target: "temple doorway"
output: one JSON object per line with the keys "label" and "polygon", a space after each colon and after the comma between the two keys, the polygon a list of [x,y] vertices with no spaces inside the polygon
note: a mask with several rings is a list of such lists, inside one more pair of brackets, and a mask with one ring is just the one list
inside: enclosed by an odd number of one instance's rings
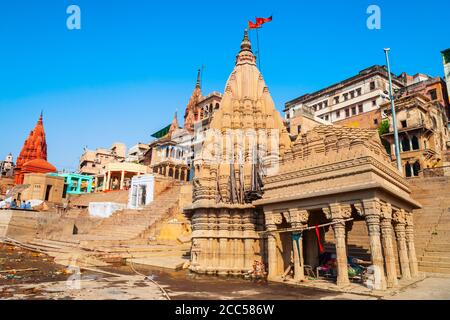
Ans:
{"label": "temple doorway", "polygon": [[47,185],[46,188],[45,197],[45,201],[49,201],[52,188],[52,186],[51,185]]}

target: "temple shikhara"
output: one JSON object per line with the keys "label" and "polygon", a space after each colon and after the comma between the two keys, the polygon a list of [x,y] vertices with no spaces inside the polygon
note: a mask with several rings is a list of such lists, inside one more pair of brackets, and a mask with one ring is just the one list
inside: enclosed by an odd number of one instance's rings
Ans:
{"label": "temple shikhara", "polygon": [[43,173],[56,172],[56,168],[54,166],[47,162],[47,146],[43,122],[43,116],[41,112],[40,117],[34,129],[30,133],[23,146],[16,163],[15,172],[15,184],[22,184],[24,180],[24,175],[27,173]]}
{"label": "temple shikhara", "polygon": [[[204,75],[194,67],[185,102],[164,113],[157,114],[162,123],[152,128],[141,128],[145,138],[128,149],[125,143],[109,141],[108,147],[84,148],[76,170],[59,170],[47,161],[47,145],[42,114],[26,140],[16,161],[10,152],[0,164],[0,241],[52,256],[57,264],[70,266],[74,261],[85,269],[127,267],[136,272],[135,266],[171,269],[186,273],[267,280],[296,286],[381,297],[391,295],[435,273],[450,274],[449,229],[450,191],[450,109],[447,88],[443,79],[422,74],[390,76],[385,66],[372,66],[341,82],[286,102],[283,115],[279,112],[261,72],[246,29],[240,43],[237,37],[234,65],[222,92],[204,92]],[[391,80],[394,91],[395,110],[385,95]],[[399,163],[396,167],[395,134],[399,136]],[[56,135],[48,126],[49,137]]]}

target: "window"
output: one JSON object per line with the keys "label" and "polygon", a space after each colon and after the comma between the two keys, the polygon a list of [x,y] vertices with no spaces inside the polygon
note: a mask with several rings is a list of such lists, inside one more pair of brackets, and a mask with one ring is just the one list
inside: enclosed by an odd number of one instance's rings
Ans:
{"label": "window", "polygon": [[323,102],[324,108],[328,107],[328,101],[325,101]]}
{"label": "window", "polygon": [[411,167],[409,162],[406,162],[405,167],[405,173],[406,177],[410,177],[412,176]]}
{"label": "window", "polygon": [[406,120],[402,120],[401,123],[401,127],[403,128],[407,128],[407,121]]}
{"label": "window", "polygon": [[403,137],[403,139],[401,141],[401,148],[403,152],[411,151],[410,150],[410,141],[407,137]]}
{"label": "window", "polygon": [[356,89],[357,96],[360,96],[362,92],[361,93],[361,88],[357,88],[359,89]]}
{"label": "window", "polygon": [[298,125],[297,128],[298,135],[299,134],[301,133],[301,125]]}
{"label": "window", "polygon": [[336,111],[336,118],[340,118],[340,111],[338,111],[340,110]]}
{"label": "window", "polygon": [[325,120],[328,121],[329,120],[329,116],[327,115],[325,115]]}
{"label": "window", "polygon": [[437,100],[437,94],[436,89],[433,89],[428,92],[430,96],[431,100]]}
{"label": "window", "polygon": [[343,94],[344,97],[344,101],[347,101],[348,99],[348,93]]}
{"label": "window", "polygon": [[373,81],[371,82],[370,83],[370,90],[375,90],[375,82]]}
{"label": "window", "polygon": [[290,114],[288,112],[286,115],[286,119],[290,119]]}
{"label": "window", "polygon": [[378,119],[374,119],[373,123],[374,121],[374,125],[378,125]]}
{"label": "window", "polygon": [[355,95],[353,94],[356,92],[352,91],[350,93],[350,98],[352,98],[353,99]]}
{"label": "window", "polygon": [[350,116],[350,111],[347,107],[347,109],[345,109],[345,116],[348,117]]}
{"label": "window", "polygon": [[419,141],[417,137],[417,136],[414,135],[411,140],[412,146],[412,150],[419,150]]}
{"label": "window", "polygon": [[416,160],[416,161],[413,165],[413,175],[415,176],[419,176],[420,168],[420,164],[418,160]]}
{"label": "window", "polygon": [[377,104],[376,100],[373,100],[372,102],[372,106],[376,106]]}
{"label": "window", "polygon": [[339,102],[339,96],[335,97],[334,98],[335,104],[338,104]]}
{"label": "window", "polygon": [[356,115],[356,107],[352,107],[352,115]]}
{"label": "window", "polygon": [[358,111],[359,113],[363,113],[363,105],[361,104],[362,105],[358,105]]}

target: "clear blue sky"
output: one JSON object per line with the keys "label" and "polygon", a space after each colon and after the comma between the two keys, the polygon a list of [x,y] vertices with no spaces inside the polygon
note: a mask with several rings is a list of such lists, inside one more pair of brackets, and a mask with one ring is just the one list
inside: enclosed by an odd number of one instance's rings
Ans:
{"label": "clear blue sky", "polygon": [[[205,64],[203,87],[205,93],[214,90],[222,91],[233,66],[247,20],[259,16],[273,15],[273,22],[266,24],[260,35],[262,71],[278,109],[282,109],[285,102],[300,95],[339,81],[371,65],[384,63],[383,47],[391,47],[392,72],[425,73],[435,76],[444,76],[440,52],[450,46],[449,28],[450,4],[449,0],[405,1],[354,0],[346,1],[229,1],[65,0],[0,1],[0,158],[11,152],[16,156],[43,108],[50,161],[59,168],[75,169],[84,146],[91,148],[110,145],[117,140],[130,146],[139,141],[148,142],[152,133],[169,123],[178,107],[180,123],[184,109],[195,83],[196,69]],[[71,4],[79,4],[82,14],[82,30],[69,31],[66,27],[66,8]],[[377,4],[382,10],[381,30],[368,30],[366,9],[371,4]]]}

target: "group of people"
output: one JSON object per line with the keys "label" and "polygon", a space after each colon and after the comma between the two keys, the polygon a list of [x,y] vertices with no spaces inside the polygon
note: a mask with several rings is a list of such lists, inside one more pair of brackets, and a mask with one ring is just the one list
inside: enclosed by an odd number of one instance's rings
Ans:
{"label": "group of people", "polygon": [[15,199],[10,202],[5,202],[5,208],[3,209],[17,209],[28,210],[32,210],[32,207],[31,202],[21,201]]}

